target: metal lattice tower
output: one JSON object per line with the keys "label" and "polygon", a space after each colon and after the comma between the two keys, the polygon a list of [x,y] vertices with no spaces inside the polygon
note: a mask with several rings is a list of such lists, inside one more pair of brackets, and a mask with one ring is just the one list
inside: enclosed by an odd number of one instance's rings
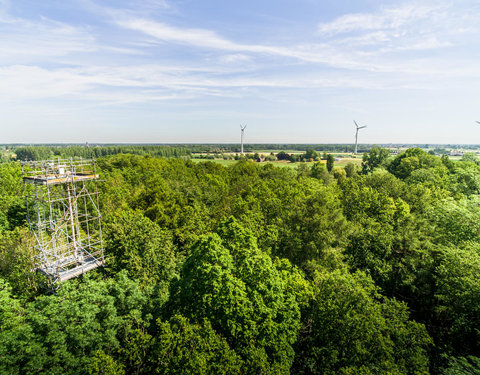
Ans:
{"label": "metal lattice tower", "polygon": [[101,215],[99,210],[98,199],[96,164],[94,160],[77,159],[58,159],[56,160],[22,162],[22,168],[27,209],[27,218],[31,232],[35,238],[35,257],[34,262],[37,271],[46,275],[52,285],[78,276],[90,270],[104,265],[104,254],[101,227]]}

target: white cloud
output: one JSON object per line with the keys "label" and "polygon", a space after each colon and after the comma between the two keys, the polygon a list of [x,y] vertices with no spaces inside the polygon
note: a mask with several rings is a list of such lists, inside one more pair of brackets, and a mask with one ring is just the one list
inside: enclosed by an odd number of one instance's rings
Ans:
{"label": "white cloud", "polygon": [[[145,7],[149,9],[163,9],[161,10],[168,9],[172,9],[172,5],[168,2],[165,0],[142,0],[141,4],[140,5]],[[134,6],[137,7],[139,6],[139,3],[135,1]]]}
{"label": "white cloud", "polygon": [[[214,31],[203,29],[177,28],[166,24],[144,19],[132,18],[128,19],[117,19],[117,24],[122,27],[140,32],[155,38],[158,42],[182,44],[200,48],[232,52],[235,54],[243,54],[248,53],[258,55],[264,55],[280,57],[314,63],[318,63],[327,64],[333,66],[354,68],[355,62],[349,58],[347,59],[341,56],[329,45],[324,43],[308,44],[287,47],[281,46],[273,46],[254,44],[245,44],[233,42],[218,35]],[[364,63],[361,68],[367,68]]]}
{"label": "white cloud", "polygon": [[[299,39],[298,43],[289,45],[272,45],[239,43],[221,36],[212,30],[197,28],[182,28],[148,19],[131,17],[129,14],[116,12],[115,21],[118,26],[141,33],[148,37],[148,42],[152,44],[152,39],[158,43],[188,45],[200,50],[228,52],[233,56],[249,56],[250,60],[271,59],[276,64],[280,65],[295,61],[326,67],[341,69],[373,72],[408,73],[422,73],[422,69],[408,56],[408,52],[434,50],[455,46],[456,25],[463,24],[463,15],[455,13],[455,7],[444,2],[432,5],[410,3],[395,7],[384,8],[374,13],[347,14],[328,23],[323,23],[318,26],[319,33],[316,39]],[[145,39],[140,38],[138,43],[146,43]],[[398,53],[393,58],[392,53]],[[418,68],[412,69],[416,64]]]}
{"label": "white cloud", "polygon": [[129,29],[138,31],[154,37],[158,40],[198,46],[199,47],[204,47],[225,50],[234,50],[238,48],[236,44],[229,41],[218,36],[213,32],[208,30],[200,29],[176,28],[163,23],[151,21],[146,19],[133,18],[128,20],[117,21],[118,25]]}
{"label": "white cloud", "polygon": [[330,38],[331,42],[366,55],[379,55],[396,51],[424,51],[450,47],[454,45],[451,41],[452,18],[455,18],[455,10],[451,6],[441,2],[428,5],[410,2],[396,7],[383,8],[379,11],[374,13],[363,13],[347,14],[327,23],[318,24],[318,30],[321,37]]}
{"label": "white cloud", "polygon": [[[431,77],[440,75],[445,78],[480,77],[480,68],[472,62],[456,61],[453,56],[436,58],[428,55],[412,58],[409,54],[413,51],[433,50],[454,45],[448,40],[450,24],[446,22],[444,8],[438,6],[417,8],[410,5],[384,9],[376,13],[347,15],[319,26],[329,38],[314,36],[310,39],[299,39],[291,45],[271,45],[238,42],[225,38],[215,31],[201,28],[184,28],[135,16],[130,12],[114,11],[101,13],[109,21],[113,20],[126,34],[131,29],[141,34],[130,33],[128,43],[116,39],[109,45],[99,45],[94,28],[81,28],[44,18],[36,22],[11,17],[0,22],[0,30],[7,30],[9,37],[0,39],[0,96],[26,100],[34,98],[80,98],[87,101],[101,101],[106,104],[128,102],[166,100],[207,96],[236,96],[245,94],[238,88],[284,88],[288,89],[355,88],[376,90],[438,87],[438,80],[431,81]],[[169,43],[194,47],[198,58],[185,62],[159,64],[154,52]],[[122,54],[126,58],[118,60],[112,58],[113,54]],[[300,69],[290,68],[296,64],[301,65]],[[128,48],[134,44],[136,49]]]}
{"label": "white cloud", "polygon": [[320,23],[317,30],[322,34],[332,35],[357,31],[382,30],[394,30],[411,25],[423,20],[427,20],[432,18],[443,12],[445,7],[441,5],[429,6],[414,4],[407,4],[394,8],[385,8],[376,13],[361,13],[349,14],[342,16],[331,22],[327,23]]}
{"label": "white cloud", "polygon": [[9,8],[9,0],[0,0],[0,20],[6,17],[8,6]]}
{"label": "white cloud", "polygon": [[[77,68],[49,69],[33,66],[16,65],[8,67],[0,67],[0,98],[6,101],[56,98],[64,100],[75,99],[96,106],[100,104],[118,104],[130,102],[149,102],[153,101],[192,98],[203,96],[216,96],[229,97],[242,95],[237,89],[259,88],[272,89],[278,88],[291,89],[312,89],[336,87],[382,89],[386,81],[368,80],[343,74],[306,75],[302,77],[294,76],[272,75],[259,77],[243,76],[233,76],[229,73],[221,74],[215,69],[190,69],[184,66],[164,66],[150,65],[117,67],[99,66],[93,68],[81,67]],[[392,81],[390,87],[396,83]]]}
{"label": "white cloud", "polygon": [[115,23],[119,26],[127,29],[134,30],[155,38],[158,42],[173,43],[188,45],[200,48],[205,48],[224,51],[261,53],[289,57],[294,57],[295,52],[287,48],[273,46],[237,43],[229,40],[220,36],[215,32],[210,30],[198,28],[184,28],[176,27],[163,23],[141,18],[132,18],[118,17]]}
{"label": "white cloud", "polygon": [[246,64],[251,62],[252,60],[251,56],[250,56],[243,54],[230,54],[219,57],[219,61],[222,63],[229,64]]}
{"label": "white cloud", "polygon": [[98,49],[95,43],[95,39],[90,33],[85,30],[63,23],[44,18],[36,22],[5,16],[0,21],[0,33],[9,37],[0,38],[0,60],[2,64],[28,62],[34,60],[51,60],[55,57],[62,56],[77,52],[92,52]]}

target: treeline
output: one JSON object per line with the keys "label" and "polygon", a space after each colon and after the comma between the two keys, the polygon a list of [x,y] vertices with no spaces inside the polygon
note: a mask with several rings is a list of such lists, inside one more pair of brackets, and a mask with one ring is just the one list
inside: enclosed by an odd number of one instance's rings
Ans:
{"label": "treeline", "polygon": [[[194,154],[195,158],[234,157],[227,154],[233,153],[240,154],[240,145],[236,144],[187,144],[153,145],[139,145],[133,144],[131,145],[34,145],[29,146],[23,145],[7,145],[10,152],[16,156],[16,160],[28,161],[29,160],[46,160],[59,157],[62,158],[77,157],[90,158],[98,158],[123,153],[127,153],[135,155],[149,155],[155,157],[190,157]],[[267,151],[290,150],[309,152],[315,150],[315,152],[334,152],[349,153],[353,152],[353,146],[342,144],[253,144],[248,144],[244,146],[245,152],[254,154],[260,151]],[[375,145],[359,145],[359,153],[367,152]],[[8,161],[6,158],[2,161]],[[236,159],[240,158],[239,154]]]}
{"label": "treeline", "polygon": [[[204,159],[223,158],[235,158],[228,153],[237,153],[236,159],[241,159],[240,150],[240,145],[218,144],[220,145],[126,145],[80,146],[76,145],[60,146],[56,145],[46,146],[20,146],[12,147],[11,150],[15,155],[17,160],[25,161],[38,160],[47,160],[57,158],[68,158],[72,157],[93,158],[98,158],[117,154],[126,153],[136,155],[149,155],[155,157],[181,157],[185,158],[192,157]],[[244,145],[245,152],[255,154],[259,150],[267,151],[272,150],[292,150],[310,152],[353,152],[352,145],[273,145],[269,144],[261,145],[255,145]],[[360,153],[371,149],[370,145],[364,145],[359,148]],[[293,162],[297,161],[297,155],[293,154]]]}
{"label": "treeline", "polygon": [[72,157],[93,158],[98,158],[117,154],[126,153],[137,155],[148,155],[156,157],[190,157],[191,153],[194,149],[186,147],[178,146],[174,147],[168,146],[140,145],[120,145],[116,146],[98,146],[94,147],[76,146],[56,147],[58,146],[26,146],[13,149],[17,160],[27,161],[34,160],[45,160],[57,158],[68,158]]}
{"label": "treeline", "polygon": [[215,163],[119,154],[98,160],[102,175],[101,196],[107,264],[104,271],[89,272],[85,277],[65,282],[55,294],[42,292],[40,276],[31,273],[32,240],[24,225],[19,166],[13,162],[0,165],[0,359],[0,374],[181,374],[474,374],[480,372],[480,168],[474,155],[456,163],[412,148],[393,158],[377,146],[364,155],[362,167],[333,168],[329,171],[321,162],[292,169],[241,161],[228,168]]}
{"label": "treeline", "polygon": [[[288,160],[292,162],[307,161],[316,161],[327,158],[327,153],[325,150],[322,156],[312,148],[307,148],[303,154],[295,153],[288,153],[281,151],[276,154],[272,152],[268,155],[264,157],[260,156],[259,152],[240,154],[229,153],[230,151],[224,148],[213,148],[203,145],[190,148],[186,146],[168,146],[131,145],[127,146],[98,146],[94,147],[76,146],[67,146],[63,147],[51,146],[24,146],[12,149],[15,155],[15,159],[19,161],[48,160],[59,158],[81,157],[84,158],[99,158],[118,154],[147,155],[154,157],[179,158],[191,158],[211,160],[215,159],[236,160],[274,161],[279,160]],[[1,161],[9,161],[5,157]]]}
{"label": "treeline", "polygon": [[[244,144],[244,152],[254,152],[260,150],[270,151],[281,150],[285,150],[306,151],[309,149],[313,149],[317,151],[336,152],[345,152],[349,153],[354,151],[354,147],[350,144]],[[240,152],[240,144],[221,144],[219,145],[210,145],[219,148],[222,150],[232,152]],[[370,149],[371,145],[359,145],[362,150],[366,150]]]}
{"label": "treeline", "polygon": [[[354,146],[350,144],[248,144],[248,143],[243,146],[245,152],[270,151],[286,150],[289,151],[305,151],[312,149],[321,152],[331,152],[350,153],[354,151]],[[227,152],[240,153],[241,149],[240,144],[207,144],[203,146],[208,149],[200,152]],[[364,152],[369,150],[375,145],[361,144],[359,147],[359,152]]]}

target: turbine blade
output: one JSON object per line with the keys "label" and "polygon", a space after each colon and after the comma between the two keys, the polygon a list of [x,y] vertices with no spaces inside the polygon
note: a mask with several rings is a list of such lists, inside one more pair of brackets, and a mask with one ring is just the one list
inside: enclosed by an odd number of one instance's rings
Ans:
{"label": "turbine blade", "polygon": [[366,126],[362,126],[357,129],[367,128],[366,127],[368,126],[364,125]]}
{"label": "turbine blade", "polygon": [[480,121],[475,121],[479,124],[480,124]]}
{"label": "turbine blade", "polygon": [[353,120],[353,121],[357,128],[359,127],[355,120]]}

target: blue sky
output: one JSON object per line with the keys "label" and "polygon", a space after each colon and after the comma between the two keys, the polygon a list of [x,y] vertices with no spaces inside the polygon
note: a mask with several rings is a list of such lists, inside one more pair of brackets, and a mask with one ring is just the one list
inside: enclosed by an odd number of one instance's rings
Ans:
{"label": "blue sky", "polygon": [[217,0],[68,0],[0,0],[0,143],[21,142],[29,143],[60,142],[234,143],[239,141],[241,124],[246,124],[245,141],[249,143],[351,143],[354,139],[354,120],[368,127],[360,132],[359,143],[480,143],[480,127],[473,122],[480,119],[480,3],[476,0],[437,1],[313,0],[239,1]]}

